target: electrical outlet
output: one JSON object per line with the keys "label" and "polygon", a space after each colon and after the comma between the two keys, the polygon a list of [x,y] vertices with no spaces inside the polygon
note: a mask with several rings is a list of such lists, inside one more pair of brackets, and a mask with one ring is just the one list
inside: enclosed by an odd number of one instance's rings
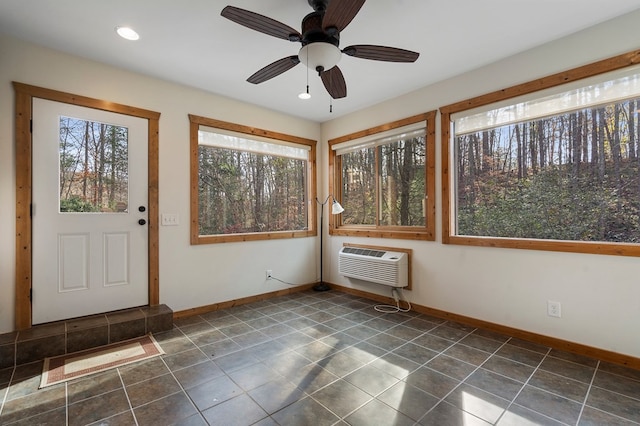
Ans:
{"label": "electrical outlet", "polygon": [[272,270],[266,270],[265,276],[266,274],[266,279],[268,280],[272,279]]}
{"label": "electrical outlet", "polygon": [[557,301],[553,301],[549,300],[547,303],[547,312],[548,316],[560,318],[561,316],[561,303]]}

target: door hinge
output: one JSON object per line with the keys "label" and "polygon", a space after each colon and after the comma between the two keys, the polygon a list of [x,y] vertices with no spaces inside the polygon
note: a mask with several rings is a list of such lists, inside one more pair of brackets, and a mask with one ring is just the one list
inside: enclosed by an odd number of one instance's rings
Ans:
{"label": "door hinge", "polygon": [[33,129],[33,121],[34,120],[30,119],[30,133],[32,133]]}
{"label": "door hinge", "polygon": [[29,299],[32,303],[33,301],[33,289],[30,289],[29,294]]}
{"label": "door hinge", "polygon": [[34,209],[34,205],[32,204],[30,204],[30,212],[29,210],[30,217],[33,217]]}

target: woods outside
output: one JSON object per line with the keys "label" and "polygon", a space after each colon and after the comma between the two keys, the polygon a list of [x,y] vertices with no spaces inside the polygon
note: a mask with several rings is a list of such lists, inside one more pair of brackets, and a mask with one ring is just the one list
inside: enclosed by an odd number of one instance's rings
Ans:
{"label": "woods outside", "polygon": [[128,207],[128,128],[68,117],[61,117],[59,125],[60,132],[59,151],[59,186],[60,212],[125,212]]}
{"label": "woods outside", "polygon": [[354,151],[341,155],[342,175],[342,195],[341,202],[346,211],[342,215],[342,224],[347,225],[410,226],[425,226],[424,206],[426,177],[425,173],[426,155],[426,140],[424,136],[404,139],[391,143]]}
{"label": "woods outside", "polygon": [[457,235],[590,241],[640,242],[640,156],[638,107],[640,100],[633,99],[621,102],[458,136],[456,140],[457,194]]}
{"label": "woods outside", "polygon": [[303,160],[201,145],[198,152],[199,170],[199,234],[204,235],[299,230],[308,228],[308,213],[307,162]]}

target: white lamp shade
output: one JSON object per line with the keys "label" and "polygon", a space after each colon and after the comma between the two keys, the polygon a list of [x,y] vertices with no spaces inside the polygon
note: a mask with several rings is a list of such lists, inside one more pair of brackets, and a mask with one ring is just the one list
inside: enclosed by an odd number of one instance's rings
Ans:
{"label": "white lamp shade", "polygon": [[300,62],[306,65],[313,70],[317,70],[318,67],[322,67],[324,71],[327,71],[335,66],[340,60],[342,56],[340,49],[332,44],[325,42],[314,42],[306,45],[301,48],[298,55]]}
{"label": "white lamp shade", "polygon": [[332,207],[332,214],[336,215],[341,213],[344,212],[344,208],[335,200],[333,200]]}

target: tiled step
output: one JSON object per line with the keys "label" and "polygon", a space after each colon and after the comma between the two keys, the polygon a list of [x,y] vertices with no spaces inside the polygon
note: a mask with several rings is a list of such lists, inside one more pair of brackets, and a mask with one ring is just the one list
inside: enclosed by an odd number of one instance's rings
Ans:
{"label": "tiled step", "polygon": [[172,329],[173,325],[173,312],[168,306],[164,305],[140,307],[64,321],[35,326],[27,330],[0,334],[0,369],[37,361],[47,357],[70,353],[137,337],[150,333],[155,333]]}

